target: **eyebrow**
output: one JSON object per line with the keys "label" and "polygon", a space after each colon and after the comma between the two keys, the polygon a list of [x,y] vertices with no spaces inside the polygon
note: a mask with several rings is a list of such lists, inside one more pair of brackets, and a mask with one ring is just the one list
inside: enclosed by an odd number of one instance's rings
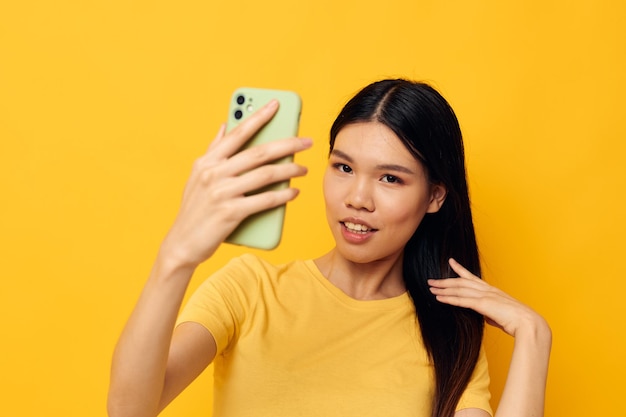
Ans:
{"label": "eyebrow", "polygon": [[[376,169],[380,170],[400,172],[412,175],[415,175],[415,172],[408,168],[404,166],[395,164],[380,164],[376,166]],[[340,158],[344,159],[352,164],[354,162],[353,158],[352,158],[346,153],[336,149],[331,150],[331,154]]]}

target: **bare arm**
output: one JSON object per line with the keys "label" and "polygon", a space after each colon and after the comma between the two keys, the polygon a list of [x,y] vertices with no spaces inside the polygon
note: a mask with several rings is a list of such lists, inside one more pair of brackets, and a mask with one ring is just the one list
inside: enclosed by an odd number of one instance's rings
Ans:
{"label": "bare arm", "polygon": [[[431,290],[440,302],[472,309],[484,315],[488,323],[498,327],[515,338],[514,349],[503,394],[495,414],[496,417],[540,417],[544,416],[545,392],[551,343],[551,331],[546,321],[532,309],[475,276],[452,259],[449,264],[459,274],[460,278],[438,280],[430,280]],[[466,409],[456,413],[457,417],[483,417],[488,413],[475,409]]]}
{"label": "bare arm", "polygon": [[154,417],[199,374],[213,360],[216,351],[215,342],[209,332],[198,324],[186,323],[173,329],[185,293],[194,271],[199,264],[210,257],[224,240],[244,218],[253,213],[281,205],[296,197],[298,191],[291,188],[245,196],[246,193],[269,184],[305,174],[307,169],[296,164],[264,165],[285,156],[296,153],[311,146],[311,140],[291,138],[259,146],[236,153],[255,132],[272,118],[277,109],[277,102],[271,102],[226,135],[223,126],[205,155],[197,160],[186,186],[178,216],[161,246],[151,273],[139,299],[119,339],[113,357],[108,402],[109,416],[114,417]]}

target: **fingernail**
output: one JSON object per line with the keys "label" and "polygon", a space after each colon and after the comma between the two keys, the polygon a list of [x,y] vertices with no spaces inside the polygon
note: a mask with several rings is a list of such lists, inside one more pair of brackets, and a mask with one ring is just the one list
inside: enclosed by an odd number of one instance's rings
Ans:
{"label": "fingernail", "polygon": [[313,144],[313,140],[310,138],[301,138],[301,143],[306,147],[311,147]]}
{"label": "fingernail", "polygon": [[267,110],[273,110],[277,108],[279,104],[279,102],[275,99],[271,99],[266,106]]}

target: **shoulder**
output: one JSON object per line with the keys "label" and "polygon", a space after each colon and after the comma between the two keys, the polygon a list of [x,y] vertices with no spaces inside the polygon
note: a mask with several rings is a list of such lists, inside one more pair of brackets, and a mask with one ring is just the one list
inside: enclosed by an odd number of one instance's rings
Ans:
{"label": "shoulder", "polygon": [[307,275],[312,274],[310,265],[311,261],[299,260],[294,260],[287,263],[274,263],[254,254],[247,253],[237,257],[233,258],[225,265],[211,276],[207,281],[213,285],[220,285],[220,282],[225,281],[230,285],[234,285],[247,287],[268,284],[275,284],[287,277]]}
{"label": "shoulder", "polygon": [[211,275],[206,281],[207,282],[216,284],[221,281],[226,280],[230,282],[238,282],[255,281],[260,277],[271,273],[276,267],[271,263],[256,255],[250,254],[243,254],[243,255],[232,258],[223,266]]}

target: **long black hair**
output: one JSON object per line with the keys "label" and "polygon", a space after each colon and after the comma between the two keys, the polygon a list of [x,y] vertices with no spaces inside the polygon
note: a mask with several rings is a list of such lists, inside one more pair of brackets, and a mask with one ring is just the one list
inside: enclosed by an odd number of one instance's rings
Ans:
{"label": "long black hair", "polygon": [[423,164],[430,183],[444,185],[448,195],[438,212],[427,214],[405,247],[403,259],[403,276],[406,288],[415,306],[424,345],[434,365],[435,373],[435,389],[432,417],[452,417],[459,400],[468,383],[478,358],[483,335],[484,322],[481,315],[471,310],[452,306],[438,302],[429,290],[427,279],[456,277],[447,260],[454,258],[474,274],[480,277],[480,262],[471,213],[461,130],[454,112],[446,100],[433,88],[427,84],[400,79],[390,79],[372,83],[363,89],[346,104],[331,127],[330,138],[330,150],[332,151],[337,134],[346,125],[359,122],[379,122],[390,128],[398,137],[415,158]]}

